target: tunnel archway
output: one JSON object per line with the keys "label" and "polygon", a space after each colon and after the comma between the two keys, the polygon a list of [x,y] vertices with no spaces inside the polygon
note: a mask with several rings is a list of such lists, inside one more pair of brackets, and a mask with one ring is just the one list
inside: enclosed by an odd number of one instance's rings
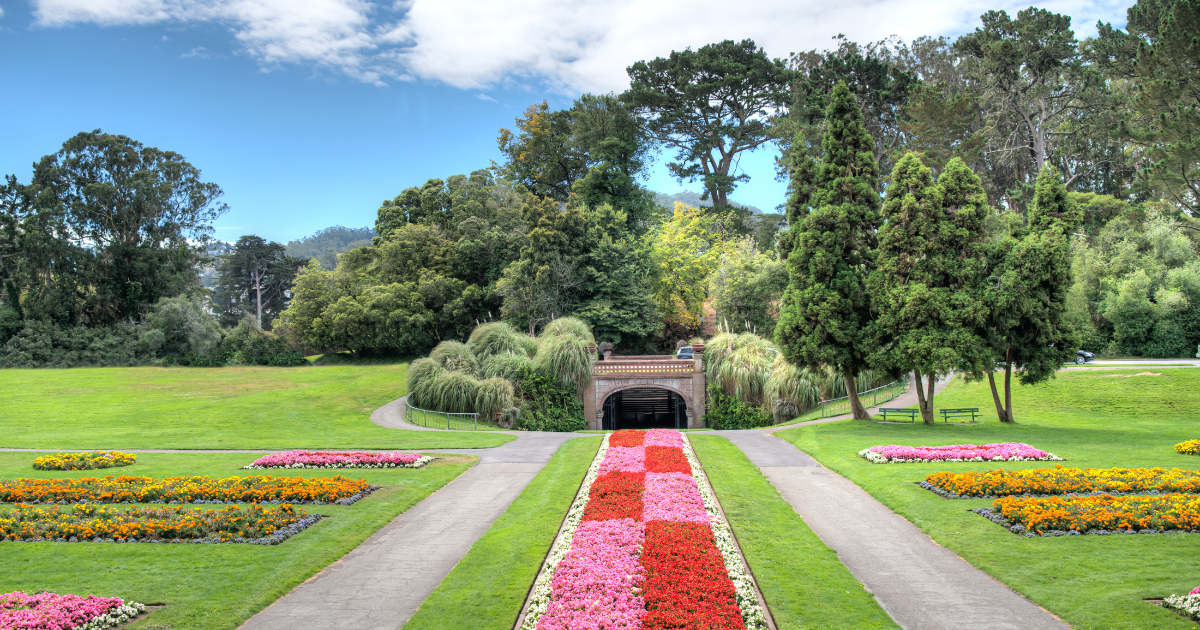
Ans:
{"label": "tunnel archway", "polygon": [[687,406],[684,397],[672,390],[659,387],[645,386],[622,389],[611,393],[604,401],[602,426],[604,430],[664,428],[680,429],[688,427]]}

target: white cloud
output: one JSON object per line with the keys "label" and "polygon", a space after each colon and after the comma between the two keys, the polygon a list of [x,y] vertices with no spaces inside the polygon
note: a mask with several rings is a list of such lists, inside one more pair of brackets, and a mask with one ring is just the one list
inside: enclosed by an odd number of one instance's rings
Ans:
{"label": "white cloud", "polygon": [[[473,0],[400,0],[393,6],[374,5],[365,0],[33,0],[39,25],[54,26],[88,22],[100,25],[205,22],[225,23],[243,50],[268,67],[294,62],[332,68],[369,83],[388,78],[432,80],[465,89],[483,89],[508,83],[543,82],[564,92],[621,90],[628,84],[624,68],[633,62],[725,39],[752,38],[772,56],[783,57],[794,51],[826,47],[834,34],[843,33],[860,42],[897,34],[907,39],[923,35],[955,35],[975,28],[980,14],[989,9],[1020,10],[1027,0],[744,0],[735,6],[714,0]],[[1038,6],[1071,15],[1078,34],[1091,34],[1097,19],[1122,23],[1129,0],[1050,0]]]}
{"label": "white cloud", "polygon": [[478,99],[494,103],[499,102],[495,98],[483,93],[479,93],[476,95]]}
{"label": "white cloud", "polygon": [[187,53],[180,55],[184,58],[189,58],[210,59],[219,56],[203,46],[194,48]]}
{"label": "white cloud", "polygon": [[0,6],[0,17],[3,17],[4,13],[2,6],[1,8]]}

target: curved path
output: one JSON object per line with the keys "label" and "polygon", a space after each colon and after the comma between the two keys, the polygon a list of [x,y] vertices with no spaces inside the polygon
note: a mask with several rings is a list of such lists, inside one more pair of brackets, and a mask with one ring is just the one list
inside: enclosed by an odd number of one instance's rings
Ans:
{"label": "curved path", "polygon": [[[452,452],[478,455],[481,462],[393,520],[354,550],[249,620],[242,628],[256,630],[396,629],[402,627],[424,600],[533,479],[565,441],[583,436],[576,434],[550,434],[515,432],[517,440],[492,449],[424,450],[420,452]],[[378,409],[372,416],[373,422],[396,429],[425,430],[402,421],[403,398]]]}

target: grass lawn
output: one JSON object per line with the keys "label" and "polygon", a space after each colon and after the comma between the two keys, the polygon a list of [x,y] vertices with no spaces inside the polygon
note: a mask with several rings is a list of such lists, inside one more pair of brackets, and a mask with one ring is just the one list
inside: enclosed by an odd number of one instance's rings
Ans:
{"label": "grass lawn", "polygon": [[97,368],[18,370],[0,370],[0,447],[76,450],[138,448],[189,449],[259,448],[270,449],[309,448],[484,448],[498,446],[515,438],[506,434],[402,431],[380,427],[370,421],[370,412],[405,393],[407,364],[381,364],[288,368]]}
{"label": "grass lawn", "polygon": [[899,627],[838,559],[836,552],[826,546],[807,526],[802,519],[744,454],[725,437],[694,435],[689,437],[719,499],[779,629],[893,629]]}
{"label": "grass lawn", "polygon": [[[355,547],[385,524],[465,471],[476,458],[469,456],[445,456],[420,469],[287,470],[281,474],[306,477],[342,475],[365,479],[384,488],[350,506],[302,506],[305,510],[329,517],[277,546],[165,544],[65,543],[0,543],[0,592],[49,590],[60,593],[111,596],[164,606],[128,625],[129,629],[214,630],[234,628]],[[162,476],[188,474],[227,476],[263,473],[237,469],[254,458],[244,454],[139,454],[137,465],[106,471],[111,473]],[[31,453],[0,453],[0,477],[58,478],[87,476],[87,471],[65,472],[33,471]]]}
{"label": "grass lawn", "polygon": [[559,449],[548,464],[424,602],[404,627],[409,630],[420,629],[469,628],[473,630],[511,630],[521,610],[533,582],[601,442],[599,436],[569,440]]}
{"label": "grass lawn", "polygon": [[[1173,450],[1174,443],[1200,436],[1200,370],[1149,369],[1063,372],[1047,384],[1015,388],[1013,399],[1017,425],[1003,425],[996,420],[987,382],[968,384],[956,379],[935,401],[937,408],[979,407],[987,421],[976,425],[883,425],[852,420],[790,429],[775,433],[858,485],[945,546],[1079,629],[1193,629],[1197,624],[1141,600],[1190,591],[1200,584],[1200,535],[1119,535],[1024,539],[967,510],[992,504],[990,499],[946,500],[915,485],[931,472],[1041,468],[1055,465],[1049,462],[905,464],[873,465],[855,455],[861,449],[882,444],[937,445],[1010,441],[1024,442],[1066,458],[1065,467],[1175,467],[1200,470],[1200,457],[1180,455]],[[1158,376],[1130,376],[1149,371]]]}

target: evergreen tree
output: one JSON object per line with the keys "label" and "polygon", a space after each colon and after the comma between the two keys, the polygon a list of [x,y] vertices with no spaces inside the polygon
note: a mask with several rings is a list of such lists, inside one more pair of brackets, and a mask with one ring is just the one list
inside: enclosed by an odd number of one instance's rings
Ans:
{"label": "evergreen tree", "polygon": [[291,288],[297,272],[307,261],[286,255],[284,246],[253,235],[239,237],[232,253],[221,257],[216,285],[213,296],[213,303],[219,313],[223,324],[233,326],[246,317],[253,317],[259,329],[263,328],[265,312],[268,330],[272,320],[287,307]]}
{"label": "evergreen tree", "polygon": [[[986,211],[985,196],[978,178],[957,158],[953,159],[936,185],[931,170],[911,151],[896,164],[883,206],[884,224],[880,230],[875,270],[869,281],[877,316],[875,330],[881,368],[914,372],[919,404],[925,424],[934,424],[934,385],[938,376],[969,365],[968,371],[977,373],[983,346],[975,332],[981,312],[976,288],[982,269],[983,218]],[[923,389],[922,374],[928,378],[927,391]]]}
{"label": "evergreen tree", "polygon": [[631,342],[645,337],[661,328],[650,285],[650,253],[647,245],[627,229],[628,219],[626,213],[606,204],[586,211],[588,222],[586,237],[587,252],[582,261],[583,289],[588,295],[572,313],[588,324],[598,341],[608,341],[616,345]]}
{"label": "evergreen tree", "polygon": [[[822,142],[823,156],[811,188],[806,181],[793,181],[794,198],[789,201],[788,269],[789,283],[783,299],[776,338],[787,360],[795,365],[812,368],[835,367],[845,381],[855,419],[871,419],[857,397],[855,380],[871,358],[869,339],[872,316],[866,281],[870,271],[879,223],[878,169],[874,156],[874,141],[864,128],[861,111],[843,81],[832,91],[826,114],[827,128]],[[792,177],[805,177],[806,169],[797,169]]]}
{"label": "evergreen tree", "polygon": [[1052,378],[1065,361],[1073,360],[1078,341],[1074,330],[1067,318],[1067,295],[1072,285],[1070,236],[1080,221],[1079,212],[1069,198],[1056,169],[1048,164],[1039,174],[1027,226],[1014,221],[1009,233],[995,242],[990,254],[992,269],[985,294],[988,313],[984,334],[995,359],[1005,364],[1003,403],[991,370],[987,373],[999,419],[1003,422],[1014,422],[1011,397],[1011,375],[1016,368],[1021,384],[1032,384]]}

